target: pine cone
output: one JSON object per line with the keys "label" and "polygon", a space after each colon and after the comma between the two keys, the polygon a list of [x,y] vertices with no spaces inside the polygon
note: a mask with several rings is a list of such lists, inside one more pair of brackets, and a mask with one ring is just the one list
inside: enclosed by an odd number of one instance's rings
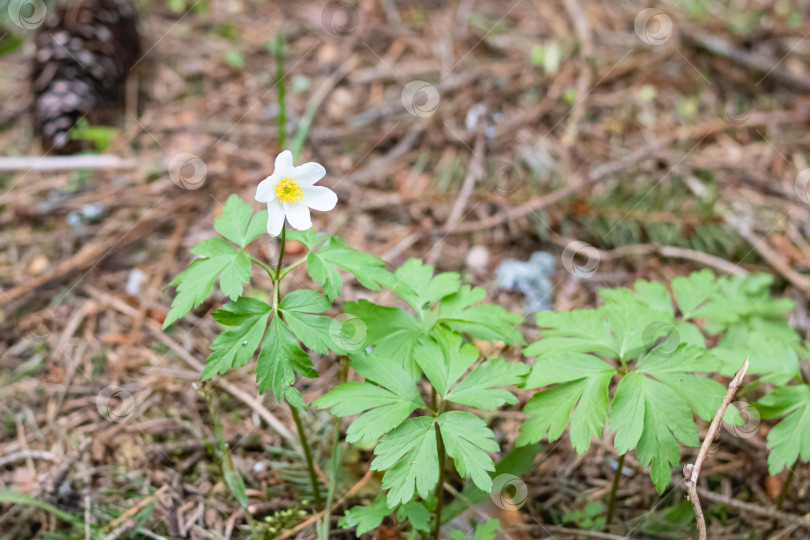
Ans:
{"label": "pine cone", "polygon": [[82,149],[81,141],[68,139],[68,134],[81,117],[86,117],[90,125],[112,123],[123,110],[127,75],[141,53],[137,26],[137,13],[130,0],[68,0],[57,4],[56,14],[38,29],[35,40],[36,49],[31,77],[35,129],[42,139],[43,150],[62,154],[73,153]]}

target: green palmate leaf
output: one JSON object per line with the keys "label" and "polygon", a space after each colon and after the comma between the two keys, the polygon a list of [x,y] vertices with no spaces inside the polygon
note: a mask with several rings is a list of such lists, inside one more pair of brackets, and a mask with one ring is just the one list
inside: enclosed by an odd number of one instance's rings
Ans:
{"label": "green palmate leaf", "polygon": [[478,349],[472,344],[463,345],[461,336],[451,331],[438,329],[432,333],[431,337],[420,340],[414,349],[414,358],[442,399],[485,409],[495,409],[505,403],[517,403],[517,398],[507,390],[494,387],[514,385],[520,383],[528,368],[525,364],[508,362],[500,359],[490,360],[477,367],[462,380],[457,382],[478,359]]}
{"label": "green palmate leaf", "polygon": [[777,474],[786,467],[792,467],[799,458],[804,462],[810,461],[810,386],[804,385],[778,387],[755,404],[763,419],[785,416],[769,433],[767,439],[767,446],[771,451],[768,457],[769,471],[771,475]]}
{"label": "green palmate leaf", "polygon": [[340,323],[330,317],[316,314],[327,310],[331,305],[330,301],[318,292],[310,290],[297,290],[286,295],[279,304],[279,310],[282,314],[286,323],[298,339],[307,347],[321,354],[327,354],[331,349],[340,354],[346,354],[348,351],[332,337],[337,332],[339,338]]}
{"label": "green palmate leaf", "polygon": [[500,449],[494,439],[494,434],[481,419],[470,413],[459,411],[452,411],[440,415],[437,420],[446,452],[454,461],[457,470],[462,477],[471,477],[475,486],[484,491],[488,491],[491,486],[490,472],[496,470],[493,463],[487,452],[496,452]]}
{"label": "green palmate leaf", "polygon": [[446,395],[446,400],[466,405],[492,410],[496,409],[506,403],[517,404],[518,400],[509,390],[494,388],[498,386],[508,386],[520,384],[524,375],[530,370],[527,365],[520,363],[512,363],[502,359],[492,359],[478,366]]}
{"label": "green palmate leaf", "polygon": [[415,345],[414,356],[418,364],[442,399],[446,398],[451,388],[467,371],[477,360],[479,355],[476,347],[471,344],[462,345],[462,336],[448,330],[439,330],[431,336],[421,340]]}
{"label": "green palmate leaf", "polygon": [[722,365],[715,356],[699,348],[689,345],[682,345],[670,354],[660,354],[655,350],[640,361],[639,366],[639,371],[653,377],[670,388],[686,401],[690,407],[697,415],[705,420],[711,420],[719,407],[726,392],[726,388],[718,382],[694,373],[708,373],[718,371]]}
{"label": "green palmate leaf", "polygon": [[407,520],[415,530],[428,532],[430,523],[430,512],[425,506],[423,502],[415,501],[410,501],[400,506],[397,510],[397,520],[402,521]]}
{"label": "green palmate leaf", "polygon": [[191,251],[198,257],[189,268],[177,275],[170,285],[177,287],[177,293],[163,326],[165,328],[192,309],[197,307],[211,294],[215,281],[219,278],[222,292],[234,301],[242,294],[243,286],[249,282],[251,272],[250,259],[246,253],[238,250],[220,238],[213,238],[197,244]]}
{"label": "green palmate leaf", "polygon": [[677,441],[689,446],[698,446],[697,429],[693,420],[689,405],[682,397],[668,386],[635,370],[623,377],[618,386],[609,418],[611,431],[616,433],[614,443],[620,455],[634,448],[641,463],[645,466],[651,465],[651,477],[659,493],[663,491],[669,482],[671,474],[671,467],[680,462],[680,449]]}
{"label": "green palmate leaf", "polygon": [[308,250],[314,249],[316,245],[326,240],[328,236],[324,234],[319,234],[312,228],[302,231],[290,228],[287,231],[286,235],[288,240],[296,241],[300,242],[306,246]]}
{"label": "green palmate leaf", "polygon": [[539,441],[548,433],[549,441],[554,441],[561,435],[570,419],[570,434],[572,445],[581,455],[589,448],[591,437],[600,435],[607,421],[609,400],[608,387],[611,379],[617,372],[613,367],[600,359],[590,355],[578,353],[544,355],[538,358],[524,385],[529,388],[550,385],[557,385],[536,394],[529,401],[523,411],[531,416],[521,427],[517,445],[524,445]]}
{"label": "green palmate leaf", "polygon": [[307,270],[311,278],[322,286],[326,295],[330,300],[334,300],[338,295],[342,289],[342,280],[339,272],[335,267],[323,260],[321,256],[314,252],[310,252],[307,256]]}
{"label": "green palmate leaf", "polygon": [[409,313],[401,309],[377,305],[365,300],[361,300],[357,302],[346,302],[343,307],[346,312],[360,319],[364,324],[367,330],[365,345],[373,347],[372,355],[376,358],[401,366],[413,378],[419,377],[420,373],[414,353],[414,347],[424,336],[424,330],[418,321]]}
{"label": "green palmate leaf", "polygon": [[[474,534],[473,540],[495,540],[496,537],[495,532],[499,529],[500,525],[499,520],[493,519],[486,522],[486,523],[477,525]],[[451,530],[450,535],[452,540],[468,540],[468,537],[462,532],[458,530]]]}
{"label": "green palmate leaf", "polygon": [[377,528],[382,522],[384,518],[391,514],[393,510],[388,508],[386,501],[386,497],[380,496],[373,500],[369,506],[355,506],[345,512],[345,515],[340,519],[339,523],[340,527],[348,529],[356,526],[356,533],[358,537],[368,532]]}
{"label": "green palmate leaf", "polygon": [[671,284],[674,296],[684,320],[701,316],[700,311],[700,306],[710,300],[715,293],[717,288],[717,282],[713,273],[708,270],[691,273],[689,277],[680,277],[673,279]]}
{"label": "green palmate leaf", "polygon": [[424,499],[428,497],[437,483],[439,475],[437,444],[434,424],[435,420],[431,417],[418,417],[409,419],[387,434],[375,449],[376,456],[370,467],[374,470],[386,470],[381,487],[388,490],[387,503],[390,509],[412,500],[415,492]]}
{"label": "green palmate leaf", "polygon": [[393,276],[386,269],[382,260],[367,253],[347,247],[346,243],[336,237],[329,237],[316,252],[310,252],[307,258],[307,267],[311,278],[323,286],[327,296],[330,300],[334,300],[342,288],[342,281],[336,267],[353,274],[360,283],[371,290],[378,290],[381,286],[393,284]]}
{"label": "green palmate leaf", "polygon": [[795,330],[783,323],[777,323],[760,319],[756,319],[747,324],[737,324],[728,329],[714,350],[715,355],[724,361],[723,374],[730,376],[737,372],[744,358],[749,358],[750,365],[748,372],[753,375],[763,375],[762,380],[779,385],[784,384],[799,374],[799,362],[797,351],[801,351],[801,342]]}
{"label": "green palmate leaf", "polygon": [[536,356],[542,354],[573,352],[594,352],[609,356],[618,356],[618,351],[610,327],[602,311],[593,309],[580,309],[567,312],[556,312],[548,311],[538,312],[536,316],[537,324],[541,329],[541,340],[527,347],[524,352],[528,356]]}
{"label": "green palmate leaf", "polygon": [[405,262],[394,274],[396,282],[394,289],[400,297],[413,307],[417,312],[421,312],[425,307],[438,301],[442,298],[458,291],[461,285],[459,273],[443,273],[433,277],[434,271],[433,267],[424,263],[420,259],[412,258]]}
{"label": "green palmate leaf", "polygon": [[792,308],[794,304],[790,299],[772,299],[770,293],[773,277],[767,273],[748,276],[735,276],[718,281],[715,292],[709,300],[699,308],[698,316],[706,319],[708,331],[714,333],[718,332],[737,324],[749,322],[756,319],[766,319],[784,324],[786,315]]}
{"label": "green palmate leaf", "polygon": [[331,307],[331,302],[324,296],[316,291],[310,290],[303,289],[293,291],[282,298],[279,304],[279,309],[283,311],[290,311],[308,313],[321,313],[327,310]]}
{"label": "green palmate leaf", "polygon": [[267,231],[267,210],[263,210],[254,216],[252,207],[248,204],[244,203],[238,195],[232,194],[228,199],[223,209],[223,214],[214,220],[214,227],[217,232],[227,239],[243,248]]}
{"label": "green palmate leaf", "polygon": [[511,313],[499,306],[488,304],[473,305],[484,300],[486,294],[484,288],[472,288],[466,285],[451,295],[444,297],[438,307],[437,318],[439,322],[456,331],[484,340],[497,340],[512,344],[524,344],[523,339],[518,329],[524,318],[519,315]]}
{"label": "green palmate leaf", "polygon": [[242,367],[252,358],[264,335],[268,320],[272,312],[272,307],[262,301],[245,297],[240,297],[234,302],[229,303],[213,313],[213,317],[221,324],[232,329],[223,332],[215,338],[211,345],[212,352],[201,375],[201,380],[206,380],[217,374],[221,374],[231,369]]}
{"label": "green palmate leaf", "polygon": [[671,324],[672,320],[666,312],[659,311],[652,308],[636,294],[628,289],[603,289],[598,292],[605,301],[604,306],[598,310],[603,312],[614,337],[614,349],[619,357],[625,359],[635,358],[652,346],[654,341],[648,329],[661,325]]}
{"label": "green palmate leaf", "polygon": [[280,401],[287,395],[288,389],[295,381],[295,373],[314,378],[319,376],[306,353],[301,349],[295,337],[279,317],[274,317],[270,324],[269,330],[262,344],[258,359],[257,378],[260,394],[272,389],[274,397]]}
{"label": "green palmate leaf", "polygon": [[656,282],[651,282],[643,280],[637,280],[634,285],[635,289],[642,301],[643,301],[652,308],[667,314],[671,317],[674,317],[674,312],[669,293],[666,287],[660,283]]}
{"label": "green palmate leaf", "polygon": [[[385,518],[392,514],[394,510],[388,507],[385,496],[376,497],[368,506],[355,506],[347,511],[338,523],[344,528],[351,528],[356,526],[356,533],[358,537],[378,527]],[[410,501],[396,508],[396,519],[401,522],[407,520],[415,530],[429,531],[430,513],[422,502]]]}
{"label": "green palmate leaf", "polygon": [[348,382],[340,385],[313,403],[317,408],[331,408],[333,414],[341,417],[365,412],[352,423],[347,431],[346,439],[350,442],[358,442],[374,440],[400,425],[415,410],[425,406],[416,386],[416,380],[396,364],[383,367],[372,358],[360,356],[352,357],[352,365],[357,372],[380,386],[367,382]]}

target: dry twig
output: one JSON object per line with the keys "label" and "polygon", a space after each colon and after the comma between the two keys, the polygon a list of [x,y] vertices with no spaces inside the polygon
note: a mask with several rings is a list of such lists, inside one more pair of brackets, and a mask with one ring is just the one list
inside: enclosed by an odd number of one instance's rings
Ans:
{"label": "dry twig", "polygon": [[694,464],[684,465],[683,474],[684,483],[693,506],[696,517],[699,537],[700,540],[707,540],[706,523],[698,495],[697,482],[704,461],[708,454],[710,446],[716,435],[725,412],[740,385],[749,365],[747,357],[741,367],[730,383],[726,394],[705,436]]}

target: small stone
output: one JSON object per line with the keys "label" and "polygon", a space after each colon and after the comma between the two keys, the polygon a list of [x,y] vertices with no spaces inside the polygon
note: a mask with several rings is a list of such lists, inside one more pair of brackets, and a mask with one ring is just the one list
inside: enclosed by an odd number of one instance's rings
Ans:
{"label": "small stone", "polygon": [[473,246],[468,252],[466,258],[467,267],[472,271],[482,273],[486,271],[489,258],[489,250],[484,246]]}
{"label": "small stone", "polygon": [[29,272],[34,275],[38,275],[43,273],[49,266],[49,262],[47,257],[43,255],[39,255],[32,260],[29,266]]}
{"label": "small stone", "polygon": [[140,296],[141,286],[147,279],[146,273],[136,268],[131,271],[128,276],[127,282],[125,287],[125,291],[128,296],[136,298]]}

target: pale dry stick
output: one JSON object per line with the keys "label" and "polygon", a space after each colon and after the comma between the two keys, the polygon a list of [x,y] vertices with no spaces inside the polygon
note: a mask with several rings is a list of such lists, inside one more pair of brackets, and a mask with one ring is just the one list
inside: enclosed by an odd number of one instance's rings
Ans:
{"label": "pale dry stick", "polygon": [[129,519],[122,524],[116,529],[106,536],[105,535],[104,540],[119,540],[124,537],[124,535],[136,526],[136,524],[134,520]]}
{"label": "pale dry stick", "polygon": [[628,540],[630,536],[621,536],[602,532],[577,529],[570,529],[565,527],[548,525],[544,525],[543,527],[552,533],[565,536],[572,536],[576,538],[580,537],[601,539],[606,540]]}
{"label": "pale dry stick", "polygon": [[[52,409],[53,414],[61,410],[67,393],[71,385],[80,360],[75,354],[72,356],[66,351],[71,338],[81,323],[86,317],[92,313],[95,308],[94,302],[88,299],[80,308],[76,310],[68,321],[50,357],[50,363],[52,364],[61,357],[67,362],[66,371],[62,387],[59,391],[54,400],[55,405]],[[53,417],[48,419],[53,422]]]}
{"label": "pale dry stick", "polygon": [[[299,139],[299,133],[302,133],[304,138],[308,134],[314,115],[320,107],[323,102],[341,80],[349,73],[354,71],[360,60],[359,56],[353,55],[344,62],[331,74],[326,78],[316,90],[308,101],[306,106],[305,113],[301,120],[298,131],[293,138],[290,146],[299,145],[303,145],[303,138]],[[296,148],[294,152],[295,153],[301,148]]]}
{"label": "pale dry stick", "polygon": [[328,513],[332,512],[341,506],[348,499],[352,497],[365,486],[372,477],[374,472],[373,470],[368,470],[366,474],[339,500],[328,510],[323,510],[313,515],[295,527],[286,531],[276,538],[279,540],[285,540],[291,537],[307,527],[317,522],[322,517]]}
{"label": "pale dry stick", "polygon": [[[295,436],[257,400],[242,390],[218,376],[213,382],[219,386],[250,407],[261,417],[283,438],[289,442],[294,448],[298,448],[300,444]],[[147,319],[144,324],[151,333],[177,354],[193,368],[201,372],[204,366],[174,340],[164,333],[160,324],[151,319]],[[117,311],[133,318],[137,316],[138,310],[116,297],[89,285],[84,288],[90,295],[109,305]]]}
{"label": "pale dry stick", "polygon": [[[300,447],[300,443],[292,433],[256,399],[238,387],[228,382],[223,377],[218,377],[212,382],[250,407],[273,428],[276,432],[296,449]],[[205,367],[176,342],[164,333],[159,323],[150,319],[145,322],[146,328],[196,370],[200,373]]]}
{"label": "pale dry stick", "polygon": [[34,156],[0,157],[0,171],[16,171],[20,170],[33,171],[55,171],[84,169],[85,170],[95,170],[99,169],[106,170],[137,169],[139,161],[135,159],[125,159],[115,155],[96,155],[56,156]]}
{"label": "pale dry stick", "polygon": [[[111,255],[114,250],[121,249],[151,233],[156,226],[166,220],[166,215],[173,216],[181,210],[192,205],[196,199],[192,197],[182,197],[174,200],[161,216],[147,218],[145,214],[135,225],[125,224],[121,225],[113,223],[100,241],[87,243],[73,256],[61,262],[49,273],[26,282],[5,292],[2,299],[2,303],[11,302],[22,296],[27,295],[43,285],[65,276],[79,269],[90,268],[88,272],[97,266],[102,260]],[[87,274],[86,272],[73,286],[75,287]],[[155,206],[166,197],[164,195]]]}
{"label": "pale dry stick", "polygon": [[[445,228],[451,228],[457,224],[462,217],[470,196],[476,183],[483,175],[484,169],[485,139],[483,125],[486,121],[482,118],[478,120],[482,124],[477,136],[474,149],[473,148],[468,170],[457,198],[446,221]],[[437,241],[427,258],[427,263],[434,266],[441,255],[443,242],[446,235],[438,241]]]}
{"label": "pale dry stick", "polygon": [[694,464],[685,464],[683,471],[684,483],[693,506],[696,517],[699,540],[707,540],[706,523],[698,495],[697,483],[702,466],[711,445],[716,435],[725,412],[740,385],[749,365],[749,361],[747,357],[741,367],[730,383],[726,394],[705,436]]}
{"label": "pale dry stick", "polygon": [[168,486],[164,485],[155,492],[141,500],[103,528],[101,532],[106,532],[111,530],[118,526],[136,514],[153,501],[162,495],[168,488]]}
{"label": "pale dry stick", "polygon": [[670,135],[659,138],[644,146],[614,161],[594,167],[586,177],[578,179],[566,186],[550,193],[534,199],[518,207],[508,209],[500,213],[485,219],[469,223],[463,223],[450,227],[445,226],[439,231],[445,234],[455,234],[469,232],[491,228],[509,221],[526,216],[562,200],[580,191],[585,187],[610,176],[638,162],[655,154],[672,141],[674,137]]}
{"label": "pale dry stick", "polygon": [[794,74],[787,70],[778,68],[780,62],[773,58],[766,57],[760,54],[754,54],[735,47],[726,40],[707,33],[693,31],[682,34],[687,40],[713,54],[724,57],[751,69],[766,73],[757,84],[758,85],[766,78],[770,76],[786,84],[810,91],[810,79]]}
{"label": "pale dry stick", "polygon": [[697,491],[699,495],[714,502],[732,507],[740,511],[782,521],[787,523],[794,524],[810,531],[810,519],[806,516],[799,516],[780,511],[775,508],[763,507],[749,503],[742,502],[713,492],[707,489],[698,487]]}
{"label": "pale dry stick", "polygon": [[736,228],[737,232],[751,245],[754,250],[776,270],[795,286],[806,293],[810,295],[810,279],[793,269],[785,258],[770,247],[767,243],[765,238],[759,238],[753,231],[750,225],[740,218],[732,217],[726,217],[726,222],[730,225]]}
{"label": "pale dry stick", "polygon": [[[642,160],[653,156],[662,149],[676,141],[705,137],[711,134],[728,128],[730,124],[720,119],[715,119],[692,126],[680,128],[676,133],[659,137],[615,160],[598,165],[591,169],[585,178],[578,178],[568,185],[550,193],[531,200],[517,207],[508,208],[493,216],[473,222],[459,224],[452,228],[443,227],[442,232],[449,234],[468,233],[492,228],[507,222],[527,216],[541,209],[554,204],[580,191],[586,187],[597,183],[626,169]],[[750,127],[775,123],[788,123],[806,121],[809,112],[800,110],[761,113],[752,113],[745,122],[744,127]]]}
{"label": "pale dry stick", "polygon": [[592,86],[592,80],[594,71],[589,61],[593,54],[593,45],[591,37],[591,30],[588,17],[578,0],[564,0],[563,3],[576,32],[581,44],[580,56],[583,66],[577,80],[576,87],[577,96],[581,96],[581,99],[577,99],[570,114],[563,136],[563,143],[567,146],[573,145],[577,139],[578,129],[587,109],[587,98],[590,94],[589,90]]}
{"label": "pale dry stick", "polygon": [[49,461],[55,463],[59,462],[59,458],[54,454],[47,451],[26,449],[4,456],[0,457],[0,467],[2,467],[21,461],[32,459],[39,459]]}
{"label": "pale dry stick", "polygon": [[[148,283],[148,287],[142,299],[139,311],[126,338],[121,356],[127,358],[130,351],[140,338],[143,324],[147,316],[148,307],[156,300],[158,293],[162,289],[164,273],[168,270],[185,232],[188,220],[188,213],[182,212],[176,223],[175,229],[169,240],[168,246],[150,279]],[[117,379],[123,366],[120,364],[115,367],[115,378]]]}
{"label": "pale dry stick", "polygon": [[[660,246],[653,244],[632,244],[618,247],[612,250],[601,250],[594,247],[589,248],[599,257],[599,261],[608,261],[631,256],[658,255],[666,257],[690,260],[721,271],[728,274],[746,276],[749,272],[740,266],[715,256],[698,251],[674,246]],[[576,240],[570,238],[555,236],[549,240],[563,248]]]}

